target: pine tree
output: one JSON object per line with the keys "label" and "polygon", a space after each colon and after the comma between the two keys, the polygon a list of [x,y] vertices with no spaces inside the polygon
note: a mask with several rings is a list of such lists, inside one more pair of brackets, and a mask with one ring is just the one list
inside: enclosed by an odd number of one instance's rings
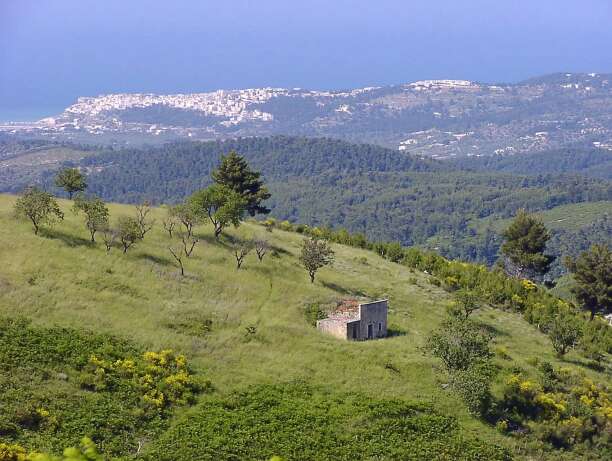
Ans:
{"label": "pine tree", "polygon": [[222,157],[221,162],[218,169],[211,174],[216,183],[226,186],[243,196],[247,201],[246,211],[252,216],[256,214],[266,214],[271,211],[261,204],[263,201],[269,199],[271,195],[260,178],[261,173],[251,170],[246,160],[234,151],[232,151],[227,155]]}
{"label": "pine tree", "polygon": [[505,258],[505,268],[509,275],[517,277],[535,278],[544,274],[548,271],[553,258],[543,253],[550,235],[541,220],[521,209],[511,224],[502,234],[505,240],[501,248],[502,254]]}
{"label": "pine tree", "polygon": [[607,245],[603,244],[592,245],[589,250],[584,252],[576,259],[566,257],[565,264],[573,275],[575,284],[571,289],[582,308],[589,311],[592,320],[597,312],[607,312],[612,310],[612,253]]}

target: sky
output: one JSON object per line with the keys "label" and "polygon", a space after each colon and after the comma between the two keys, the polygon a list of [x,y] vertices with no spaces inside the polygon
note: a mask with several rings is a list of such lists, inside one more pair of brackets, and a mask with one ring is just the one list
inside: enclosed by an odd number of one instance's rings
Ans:
{"label": "sky", "polygon": [[180,93],[267,86],[336,89],[403,83],[434,78],[465,79],[486,82],[512,82],[552,72],[612,72],[612,0],[250,0],[0,0],[0,120],[26,120],[56,114],[79,97],[118,92]]}

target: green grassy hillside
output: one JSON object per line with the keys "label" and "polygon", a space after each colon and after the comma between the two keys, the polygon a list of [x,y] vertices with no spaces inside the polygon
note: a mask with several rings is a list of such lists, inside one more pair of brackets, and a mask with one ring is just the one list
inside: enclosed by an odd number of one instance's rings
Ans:
{"label": "green grassy hillside", "polygon": [[[329,436],[340,428],[374,449],[381,444],[370,439],[378,434],[413,441],[405,449],[415,448],[411,458],[462,459],[503,459],[495,446],[509,449],[520,460],[538,453],[538,459],[574,459],[551,450],[529,451],[522,440],[502,435],[490,425],[469,415],[463,403],[437,380],[439,363],[419,350],[429,332],[439,324],[450,301],[449,294],[428,282],[430,276],[387,261],[367,251],[334,244],[336,262],[332,268],[322,269],[313,285],[297,259],[302,236],[277,230],[271,234],[252,222],[228,231],[221,242],[215,242],[209,225],[196,229],[200,242],[186,265],[186,277],[181,277],[167,248],[172,243],[160,224],[164,210],[153,210],[158,225],[125,256],[117,248],[106,254],[102,244],[91,245],[81,219],[73,214],[67,201],[60,202],[67,218],[36,237],[28,224],[12,217],[13,195],[0,195],[0,317],[29,319],[30,326],[11,326],[16,333],[0,337],[7,350],[0,369],[0,405],[17,411],[34,399],[51,412],[46,426],[41,423],[9,430],[14,421],[0,420],[0,437],[31,448],[55,450],[91,434],[104,450],[128,457],[155,459],[248,459],[266,451],[249,451],[249,437],[272,452],[293,459],[311,459],[298,447],[317,446],[323,460]],[[185,355],[196,377],[210,380],[214,390],[200,393],[193,405],[176,405],[140,427],[130,406],[132,391],[117,383],[117,393],[100,397],[78,385],[79,372],[92,353],[118,358],[168,348]],[[389,298],[391,338],[366,342],[344,342],[319,333],[306,319],[304,308],[313,303],[330,304],[344,297]],[[607,377],[586,367],[584,360],[572,351],[561,364],[555,356],[548,339],[516,314],[485,308],[473,315],[496,333],[495,345],[506,349],[509,357],[495,359],[503,366],[530,373],[534,368],[535,358],[578,370],[601,383]],[[241,270],[236,270],[231,241],[256,236],[269,238],[274,250],[261,263],[250,253]],[[410,437],[392,421],[386,426],[375,424],[378,409],[392,402],[403,422],[414,411]],[[86,423],[87,418],[113,418],[113,414],[126,416],[104,430],[97,430],[95,421]],[[133,206],[111,205],[111,216],[133,214]],[[264,401],[282,402],[271,413],[267,405],[249,403],[262,392]],[[415,430],[426,421],[438,421],[428,436]],[[319,425],[327,435],[312,432],[312,424]],[[27,352],[44,344],[40,356]],[[504,375],[498,377],[494,389],[497,393]],[[261,423],[260,433],[249,431]],[[232,435],[224,443],[223,430]],[[169,448],[183,454],[174,458]],[[285,401],[293,392],[300,397]],[[345,454],[336,459],[356,459]],[[367,436],[360,432],[366,423]],[[282,386],[257,388],[253,385]]]}

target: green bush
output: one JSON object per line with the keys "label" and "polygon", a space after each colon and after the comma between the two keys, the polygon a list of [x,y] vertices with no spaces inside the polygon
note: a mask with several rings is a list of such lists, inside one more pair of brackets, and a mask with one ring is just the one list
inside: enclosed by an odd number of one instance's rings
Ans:
{"label": "green bush", "polygon": [[58,452],[77,443],[79,435],[86,434],[101,443],[105,453],[112,456],[127,453],[132,449],[134,438],[154,436],[166,426],[167,420],[175,406],[192,403],[194,395],[207,387],[208,383],[195,381],[183,357],[164,350],[160,353],[144,352],[125,342],[109,336],[63,328],[46,328],[34,327],[25,320],[0,318],[0,362],[6,373],[0,376],[0,428],[3,437],[9,437],[11,441],[27,447],[31,446],[53,452]]}
{"label": "green bush", "polygon": [[456,420],[452,417],[436,413],[430,407],[398,400],[380,400],[357,394],[333,394],[324,389],[297,384],[255,386],[225,397],[218,396],[206,399],[195,411],[191,411],[160,438],[154,441],[151,450],[144,456],[147,461],[173,461],[177,459],[220,460],[238,459],[263,460],[276,456],[296,461],[380,459],[393,460],[510,460],[510,455],[506,450],[461,433]]}

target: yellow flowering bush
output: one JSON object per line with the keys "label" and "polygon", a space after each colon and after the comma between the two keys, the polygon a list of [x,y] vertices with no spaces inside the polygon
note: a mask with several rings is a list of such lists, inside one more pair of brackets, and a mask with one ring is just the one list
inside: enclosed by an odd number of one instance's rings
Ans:
{"label": "yellow flowering bush", "polygon": [[0,461],[29,461],[28,454],[24,448],[18,445],[14,444],[6,444],[0,442]]}
{"label": "yellow flowering bush", "polygon": [[612,430],[612,403],[607,389],[587,378],[576,374],[567,369],[553,370],[549,364],[546,368],[545,390],[539,382],[523,378],[517,374],[511,375],[506,382],[503,404],[507,410],[505,416],[515,425],[530,429],[537,437],[559,447],[570,447],[575,444],[598,437]]}
{"label": "yellow flowering bush", "polygon": [[530,291],[534,291],[537,289],[537,285],[533,282],[532,281],[527,279],[523,279],[521,282],[521,285],[524,290],[529,292]]}
{"label": "yellow flowering bush", "polygon": [[144,408],[157,413],[174,404],[181,405],[190,403],[196,394],[210,383],[199,383],[189,371],[186,357],[181,354],[176,354],[171,350],[167,349],[159,351],[148,351],[143,353],[140,359],[122,358],[113,361],[104,359],[95,355],[91,355],[81,378],[81,383],[83,387],[96,391],[105,391],[127,386],[137,392]]}

